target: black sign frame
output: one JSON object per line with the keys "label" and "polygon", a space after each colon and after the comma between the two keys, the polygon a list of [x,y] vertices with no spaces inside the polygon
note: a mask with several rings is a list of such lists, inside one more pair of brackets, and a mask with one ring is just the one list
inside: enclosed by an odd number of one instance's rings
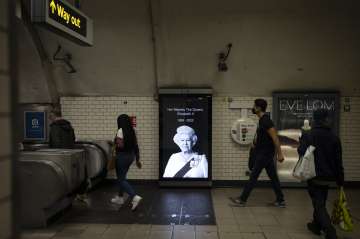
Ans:
{"label": "black sign frame", "polygon": [[[174,94],[172,93],[168,94],[164,93],[159,95],[159,179],[160,183],[165,182],[173,182],[178,183],[177,186],[188,186],[187,182],[190,183],[189,186],[196,185],[191,183],[201,182],[207,182],[211,183],[212,179],[212,94],[204,93],[193,93],[185,94],[187,93]],[[208,151],[206,155],[208,163],[208,178],[163,178],[164,166],[162,160],[164,156],[163,150],[161,148],[164,142],[163,133],[164,133],[162,125],[165,119],[163,109],[165,103],[164,102],[168,97],[175,98],[200,97],[204,97],[208,98],[208,103],[207,107],[208,113],[207,117],[208,121],[208,134],[207,145]],[[209,185],[204,184],[208,187]]]}

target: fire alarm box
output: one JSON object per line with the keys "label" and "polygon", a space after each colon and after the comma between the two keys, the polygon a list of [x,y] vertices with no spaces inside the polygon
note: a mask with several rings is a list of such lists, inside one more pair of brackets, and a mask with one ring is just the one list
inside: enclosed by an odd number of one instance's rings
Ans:
{"label": "fire alarm box", "polygon": [[257,124],[252,120],[249,118],[243,118],[236,120],[233,124],[231,130],[231,135],[233,140],[238,143],[242,145],[247,145],[252,143],[256,133],[257,128]]}

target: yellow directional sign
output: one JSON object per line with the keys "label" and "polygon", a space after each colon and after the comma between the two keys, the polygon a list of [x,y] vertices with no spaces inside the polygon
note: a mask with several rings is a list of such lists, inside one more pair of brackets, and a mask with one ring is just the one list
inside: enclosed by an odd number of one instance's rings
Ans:
{"label": "yellow directional sign", "polygon": [[[51,0],[49,6],[51,9],[51,14],[56,15],[58,16],[54,16],[52,17],[59,18],[67,24],[71,24],[75,26],[80,29],[81,27],[81,21],[80,17],[76,12],[72,12],[70,8],[68,8],[63,4],[60,1],[53,0]],[[56,5],[55,2],[55,1],[56,1]]]}
{"label": "yellow directional sign", "polygon": [[86,24],[86,19],[79,14],[71,8],[66,5],[63,1],[59,0],[52,0],[49,4],[49,17],[55,20],[61,24],[82,35],[86,34],[85,30]]}
{"label": "yellow directional sign", "polygon": [[92,19],[88,17],[81,11],[65,0],[31,0],[31,18],[32,22],[48,27],[48,29],[52,30],[61,35],[80,44],[89,46],[93,45],[93,23]]}
{"label": "yellow directional sign", "polygon": [[56,5],[54,1],[55,0],[52,0],[50,4],[50,6],[52,14],[54,14],[56,9]]}

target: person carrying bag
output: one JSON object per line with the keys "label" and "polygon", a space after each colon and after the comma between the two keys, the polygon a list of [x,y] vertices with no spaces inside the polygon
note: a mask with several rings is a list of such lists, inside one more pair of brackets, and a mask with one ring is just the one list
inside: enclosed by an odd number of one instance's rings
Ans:
{"label": "person carrying bag", "polygon": [[131,208],[134,212],[142,200],[142,197],[136,194],[136,192],[127,180],[127,174],[130,167],[134,161],[139,169],[142,167],[137,139],[135,131],[131,123],[130,116],[123,114],[117,117],[118,130],[115,137],[114,141],[115,153],[115,166],[118,184],[119,193],[109,201],[115,204],[120,205],[124,204],[124,192],[128,193],[131,203]]}
{"label": "person carrying bag", "polygon": [[[309,169],[302,171],[304,180],[307,178],[308,192],[311,199],[314,211],[312,221],[307,223],[307,227],[313,234],[320,235],[324,231],[326,239],[338,239],[336,230],[332,223],[330,216],[327,211],[326,204],[329,186],[335,182],[336,182],[339,187],[342,187],[344,183],[344,172],[342,160],[342,152],[341,143],[339,137],[334,134],[329,126],[328,115],[328,111],[324,109],[318,109],[313,112],[313,121],[314,125],[310,131],[303,134],[300,139],[300,144],[298,148],[299,157],[305,162],[298,164],[301,165],[312,160],[308,158],[313,158],[315,173],[315,177],[310,176]],[[294,170],[296,175],[300,170],[299,168]]]}

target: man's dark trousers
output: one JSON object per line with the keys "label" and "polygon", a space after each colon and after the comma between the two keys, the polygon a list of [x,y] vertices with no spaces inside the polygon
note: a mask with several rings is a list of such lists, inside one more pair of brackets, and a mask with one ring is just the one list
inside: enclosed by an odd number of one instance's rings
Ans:
{"label": "man's dark trousers", "polygon": [[240,200],[246,202],[251,192],[255,186],[259,176],[263,169],[265,169],[267,174],[271,181],[272,187],[276,195],[276,199],[279,203],[280,202],[284,201],[284,196],[281,189],[279,180],[274,159],[274,152],[256,152],[254,166],[251,172],[249,181],[246,184],[240,197]]}
{"label": "man's dark trousers", "polygon": [[308,191],[311,198],[314,210],[313,213],[313,222],[320,230],[324,231],[326,235],[326,239],[335,239],[337,238],[336,234],[336,230],[333,226],[331,222],[331,220],[326,208],[326,203],[328,195],[328,190],[329,186],[327,185],[321,185],[315,181],[313,180],[309,180],[308,183]]}

